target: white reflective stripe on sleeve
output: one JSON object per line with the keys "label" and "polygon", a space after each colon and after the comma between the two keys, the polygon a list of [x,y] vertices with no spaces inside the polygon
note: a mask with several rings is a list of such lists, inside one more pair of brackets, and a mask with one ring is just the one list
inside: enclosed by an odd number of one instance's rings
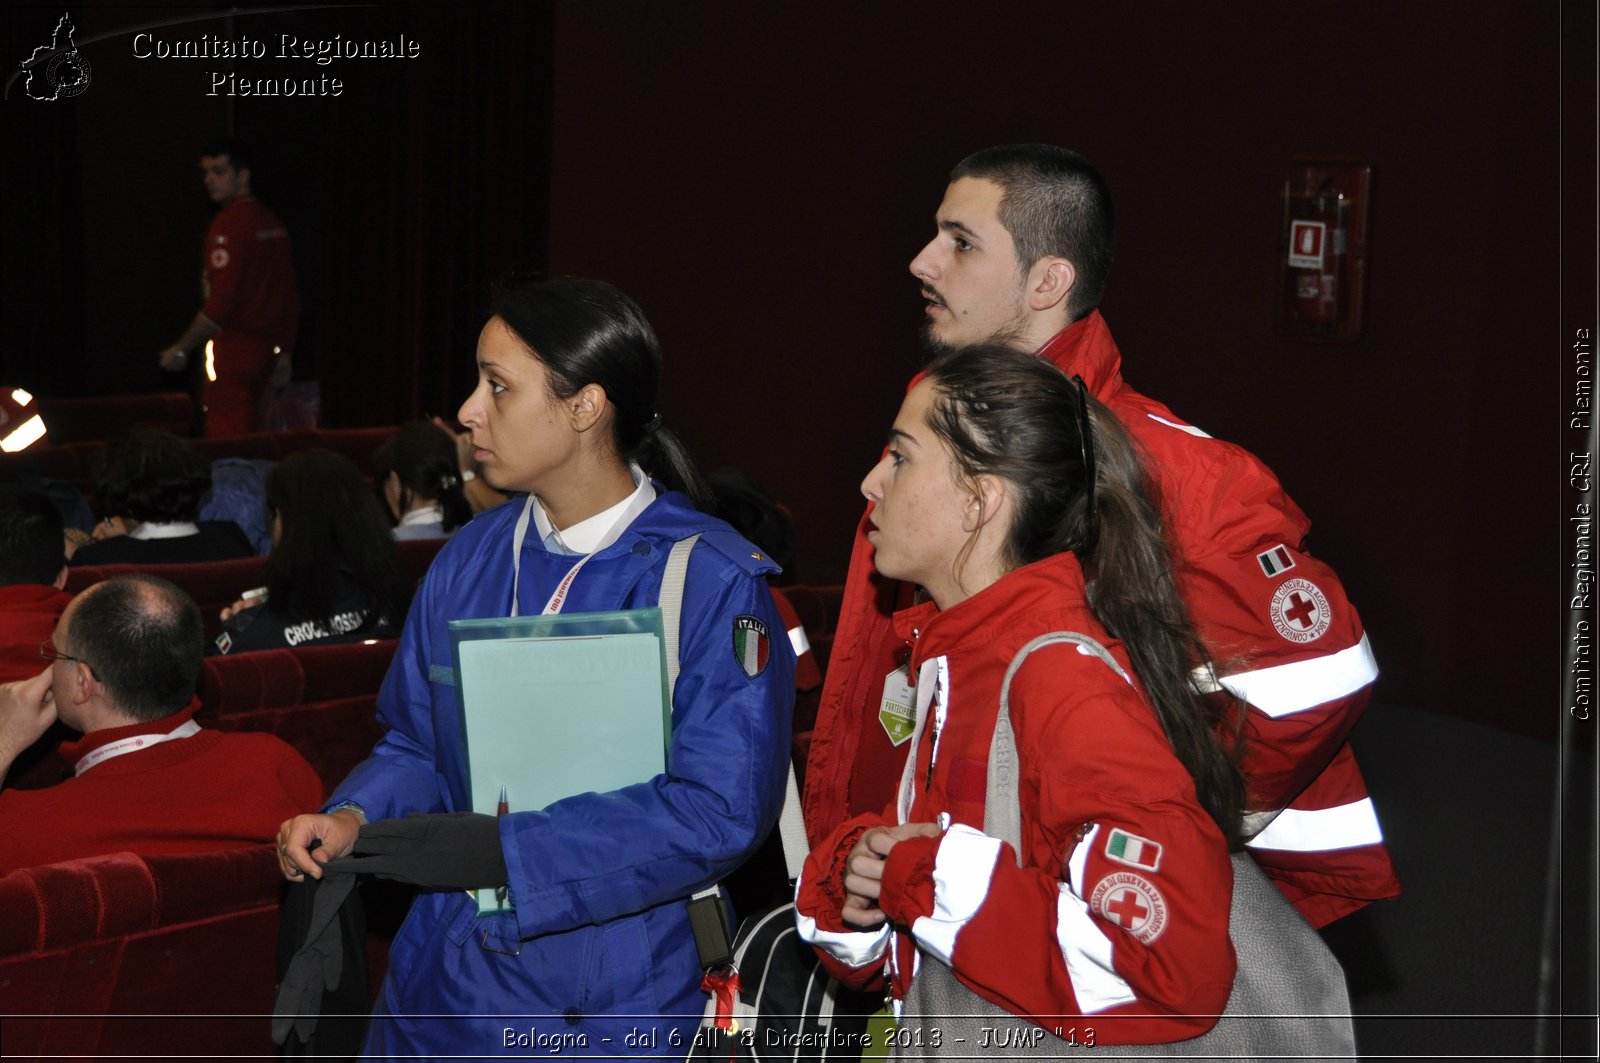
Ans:
{"label": "white reflective stripe on sleeve", "polygon": [[1111,941],[1090,916],[1087,903],[1062,883],[1058,892],[1056,938],[1072,982],[1073,990],[1082,1012],[1088,1014],[1133,1001],[1137,998],[1128,984],[1114,969],[1112,961],[1113,946]]}
{"label": "white reflective stripe on sleeve", "polygon": [[1084,1012],[1089,1013],[1136,999],[1130,987],[1115,971],[1112,965],[1112,943],[1089,916],[1084,887],[1087,858],[1097,842],[1101,827],[1096,823],[1077,845],[1066,863],[1070,881],[1061,885],[1057,905],[1057,941],[1074,987],[1074,991]]}
{"label": "white reflective stripe on sleeve", "polygon": [[1355,692],[1376,681],[1378,669],[1367,638],[1364,634],[1359,643],[1339,652],[1302,661],[1268,667],[1216,678],[1208,667],[1197,668],[1193,675],[1196,686],[1204,693],[1225,689],[1272,718],[1279,718],[1309,709]]}
{"label": "white reflective stripe on sleeve", "polygon": [[1071,889],[1080,899],[1084,899],[1085,894],[1082,886],[1086,873],[1087,854],[1094,848],[1100,829],[1096,823],[1077,845],[1068,861],[1068,869]]}
{"label": "white reflective stripe on sleeve", "polygon": [[803,626],[798,625],[789,629],[787,633],[792,647],[796,657],[802,656],[811,650],[808,638]]}
{"label": "white reflective stripe on sleeve", "polygon": [[932,915],[918,918],[912,925],[912,933],[919,943],[947,965],[952,965],[952,957],[957,936],[985,900],[1002,843],[966,825],[956,824],[947,831],[936,852],[933,874],[934,890],[934,911]]}
{"label": "white reflective stripe on sleeve", "polygon": [[873,931],[839,933],[820,930],[814,918],[805,915],[796,908],[797,930],[801,939],[812,945],[820,947],[840,961],[854,967],[861,967],[881,959],[890,940],[892,929],[887,923]]}
{"label": "white reflective stripe on sleeve", "polygon": [[1208,433],[1194,426],[1171,421],[1153,414],[1147,414],[1149,419],[1200,438],[1211,438]]}
{"label": "white reflective stripe on sleeve", "polygon": [[1371,799],[1364,799],[1350,804],[1318,810],[1284,809],[1258,834],[1246,843],[1249,848],[1299,852],[1327,851],[1379,844],[1384,840]]}

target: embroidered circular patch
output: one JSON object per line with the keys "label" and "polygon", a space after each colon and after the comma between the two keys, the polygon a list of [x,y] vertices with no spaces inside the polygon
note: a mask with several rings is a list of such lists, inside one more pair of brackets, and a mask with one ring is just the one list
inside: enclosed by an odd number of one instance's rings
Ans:
{"label": "embroidered circular patch", "polygon": [[1271,603],[1271,620],[1279,634],[1287,640],[1300,643],[1313,641],[1325,633],[1331,624],[1331,611],[1326,597],[1316,585],[1304,579],[1288,579],[1277,588]]}
{"label": "embroidered circular patch", "polygon": [[215,269],[221,269],[227,266],[230,259],[228,252],[224,248],[218,247],[213,250],[210,257],[211,266]]}
{"label": "embroidered circular patch", "polygon": [[768,626],[760,619],[751,615],[742,614],[734,617],[732,639],[734,656],[744,674],[753,679],[763,671],[770,657],[770,640]]}
{"label": "embroidered circular patch", "polygon": [[1090,899],[1090,908],[1109,922],[1116,924],[1142,943],[1149,944],[1163,934],[1167,921],[1167,909],[1163,895],[1148,879],[1130,872],[1115,872],[1102,879],[1096,887]]}

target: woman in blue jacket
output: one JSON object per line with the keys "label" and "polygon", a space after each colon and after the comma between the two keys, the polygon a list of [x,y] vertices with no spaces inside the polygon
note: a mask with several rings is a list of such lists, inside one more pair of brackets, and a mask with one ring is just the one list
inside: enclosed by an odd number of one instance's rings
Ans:
{"label": "woman in blue jacket", "polygon": [[[785,784],[794,660],[763,577],[777,567],[723,523],[700,513],[680,490],[698,485],[687,455],[653,410],[661,361],[656,337],[637,306],[617,289],[595,281],[511,283],[499,297],[477,345],[478,386],[458,413],[488,483],[503,491],[528,493],[478,516],[443,547],[415,599],[378,704],[385,737],[335,792],[325,811],[286,821],[278,839],[285,876],[321,878],[323,863],[357,850],[364,823],[413,817],[385,828],[407,834],[424,886],[394,944],[368,1036],[367,1053],[381,1056],[502,1055],[528,1049],[566,1054],[683,1054],[705,1000],[685,900],[727,874],[755,849],[776,819]],[[586,793],[498,818],[463,813],[470,810],[448,622],[456,619],[643,608],[657,605],[667,556],[674,543],[696,533],[681,605],[680,671],[673,698],[667,770],[650,780],[606,793]],[[507,886],[515,911],[479,917],[470,889]]]}

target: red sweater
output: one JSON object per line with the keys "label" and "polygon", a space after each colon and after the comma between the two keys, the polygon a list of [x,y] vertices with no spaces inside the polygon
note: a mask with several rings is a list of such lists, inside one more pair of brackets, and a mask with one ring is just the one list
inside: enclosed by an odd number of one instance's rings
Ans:
{"label": "red sweater", "polygon": [[225,849],[273,841],[283,820],[320,806],[325,795],[318,775],[299,753],[275,736],[257,733],[228,733],[204,729],[191,736],[148,746],[81,768],[83,759],[121,739],[168,734],[191,718],[199,703],[160,721],[96,731],[62,748],[65,758],[80,765],[81,775],[43,790],[0,790],[0,875],[17,869],[119,851],[147,854],[195,852]]}

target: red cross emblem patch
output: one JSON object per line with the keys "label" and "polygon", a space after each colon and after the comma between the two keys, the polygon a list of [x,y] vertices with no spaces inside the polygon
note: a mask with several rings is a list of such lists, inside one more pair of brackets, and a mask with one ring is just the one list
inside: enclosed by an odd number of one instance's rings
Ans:
{"label": "red cross emblem patch", "polygon": [[1165,899],[1156,886],[1142,876],[1127,872],[1117,872],[1103,878],[1096,887],[1090,899],[1090,909],[1107,921],[1117,926],[1142,943],[1150,944],[1164,932],[1168,917]]}
{"label": "red cross emblem patch", "polygon": [[1300,643],[1313,641],[1323,635],[1330,627],[1332,618],[1327,598],[1315,584],[1303,579],[1290,579],[1282,583],[1275,592],[1270,607],[1271,620],[1278,633],[1289,641]]}

